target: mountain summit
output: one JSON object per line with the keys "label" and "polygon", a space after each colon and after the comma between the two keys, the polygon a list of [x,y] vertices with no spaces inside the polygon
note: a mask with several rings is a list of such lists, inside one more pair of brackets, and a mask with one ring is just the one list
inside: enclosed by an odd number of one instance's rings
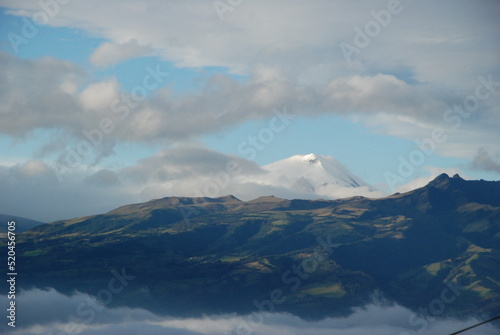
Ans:
{"label": "mountain summit", "polygon": [[[274,306],[276,311],[287,312],[306,318],[319,318],[347,312],[354,306],[365,304],[373,292],[380,292],[394,301],[415,311],[425,311],[446,292],[445,299],[450,299],[450,286],[459,289],[454,301],[441,310],[442,316],[451,315],[471,317],[478,313],[497,315],[500,311],[500,182],[471,181],[442,174],[425,186],[406,193],[378,199],[358,197],[334,200],[290,200],[269,196],[243,202],[234,197],[206,198],[169,197],[121,207],[108,213],[40,225],[17,236],[17,248],[22,251],[19,288],[52,287],[62,292],[99,292],[110,282],[109,273],[110,269],[121,269],[135,278],[123,293],[113,296],[113,305],[141,306],[156,313],[194,315],[206,313],[233,313],[247,314],[255,311],[254,302],[270,301],[270,292],[283,292],[283,303]],[[329,171],[332,161],[316,155],[294,156],[286,162],[296,167]]]}
{"label": "mountain summit", "polygon": [[338,198],[340,190],[347,188],[357,188],[364,187],[369,190],[368,184],[358,177],[353,174],[341,163],[333,157],[318,155],[312,153],[305,155],[296,155],[261,167],[269,173],[262,178],[262,183],[274,186],[282,187],[293,190],[297,192],[309,194],[315,194],[332,198]]}

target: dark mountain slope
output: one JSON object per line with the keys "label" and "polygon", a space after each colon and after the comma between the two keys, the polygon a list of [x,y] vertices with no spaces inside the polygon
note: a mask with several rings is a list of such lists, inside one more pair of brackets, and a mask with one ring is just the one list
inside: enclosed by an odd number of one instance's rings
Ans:
{"label": "dark mountain slope", "polygon": [[499,312],[500,288],[500,182],[466,181],[457,176],[441,175],[425,187],[403,194],[398,194],[382,199],[353,198],[330,201],[289,200],[266,196],[245,203],[231,196],[220,198],[167,198],[122,207],[105,214],[42,225],[20,235],[18,246],[22,252],[19,272],[23,273],[21,286],[51,286],[65,292],[77,290],[95,294],[108,283],[111,269],[123,269],[137,277],[113,302],[149,308],[157,312],[189,314],[223,312],[251,312],[256,310],[255,302],[268,300],[273,290],[280,290],[285,298],[273,307],[277,310],[288,311],[307,318],[346,313],[350,307],[365,303],[371,293],[377,288],[390,298],[415,310],[429,305],[447,286],[459,287],[457,296],[442,314],[468,315]]}

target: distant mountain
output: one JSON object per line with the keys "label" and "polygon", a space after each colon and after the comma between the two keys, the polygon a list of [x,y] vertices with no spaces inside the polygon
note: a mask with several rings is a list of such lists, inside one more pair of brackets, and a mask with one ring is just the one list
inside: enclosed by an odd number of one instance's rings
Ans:
{"label": "distant mountain", "polygon": [[341,163],[332,157],[313,154],[306,155],[296,155],[264,166],[261,168],[269,173],[260,177],[259,183],[273,186],[280,187],[304,194],[313,194],[330,198],[338,198],[342,190],[354,188],[363,188],[370,190],[369,185],[361,179],[353,174]]}
{"label": "distant mountain", "polygon": [[[351,307],[365,303],[373,292],[377,290],[398,303],[430,316],[492,314],[500,312],[500,182],[466,181],[458,176],[450,177],[443,174],[424,187],[409,192],[379,199],[356,197],[334,200],[289,200],[269,196],[243,202],[231,196],[216,199],[171,197],[121,207],[108,213],[41,225],[18,236],[20,287],[49,286],[68,293],[75,290],[95,294],[108,285],[111,269],[126,269],[127,274],[136,276],[122,293],[113,297],[113,304],[139,306],[161,313],[192,315],[229,312],[249,313],[256,310],[260,302],[269,300],[272,292],[283,292],[272,309],[311,318],[348,313]],[[311,161],[299,164],[320,164],[326,170],[332,167],[310,156]],[[361,180],[345,178],[341,183],[361,186]],[[318,181],[311,176],[306,176],[315,186]]]}
{"label": "distant mountain", "polygon": [[37,226],[43,224],[43,222],[41,222],[21,217],[8,215],[4,214],[0,214],[0,236],[7,233],[7,222],[11,221],[15,221],[16,223],[16,228],[15,232],[18,233],[24,232]]}

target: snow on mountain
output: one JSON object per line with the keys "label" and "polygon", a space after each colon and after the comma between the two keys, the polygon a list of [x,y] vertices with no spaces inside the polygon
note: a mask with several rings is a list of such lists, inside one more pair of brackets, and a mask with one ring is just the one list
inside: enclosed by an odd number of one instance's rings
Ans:
{"label": "snow on mountain", "polygon": [[329,198],[338,198],[359,195],[375,197],[381,196],[381,193],[374,191],[368,184],[358,177],[354,175],[341,163],[332,157],[313,154],[306,155],[296,155],[261,167],[268,173],[260,176],[255,182],[261,185],[265,185],[287,189],[303,195],[308,198],[320,197]]}
{"label": "snow on mountain", "polygon": [[331,157],[312,154],[306,155],[296,155],[261,167],[271,174],[279,175],[282,182],[286,184],[285,186],[295,189],[298,187],[304,190],[314,191],[317,187],[331,184],[346,187],[353,187],[368,186],[365,182],[351,173],[343,164]]}

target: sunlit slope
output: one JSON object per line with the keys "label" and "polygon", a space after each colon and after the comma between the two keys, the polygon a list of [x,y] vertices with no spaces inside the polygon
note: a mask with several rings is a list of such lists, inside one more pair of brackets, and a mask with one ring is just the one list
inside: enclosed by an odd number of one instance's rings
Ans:
{"label": "sunlit slope", "polygon": [[289,200],[265,196],[245,203],[231,196],[216,199],[204,198],[167,198],[122,207],[105,214],[41,225],[19,236],[20,270],[23,286],[50,286],[69,292],[75,289],[95,294],[108,282],[111,269],[125,269],[135,278],[124,293],[116,297],[112,304],[124,303],[143,306],[162,312],[196,314],[208,312],[250,312],[256,309],[255,301],[267,301],[274,290],[281,292],[279,303],[273,303],[273,309],[287,311],[306,317],[318,317],[348,312],[349,307],[365,303],[372,292],[378,288],[388,297],[414,309],[429,305],[448,284],[461,289],[443,313],[470,315],[480,312],[498,312],[500,296],[500,182],[466,181],[457,176],[441,175],[425,187],[406,193],[375,200],[359,197],[329,201]]}

